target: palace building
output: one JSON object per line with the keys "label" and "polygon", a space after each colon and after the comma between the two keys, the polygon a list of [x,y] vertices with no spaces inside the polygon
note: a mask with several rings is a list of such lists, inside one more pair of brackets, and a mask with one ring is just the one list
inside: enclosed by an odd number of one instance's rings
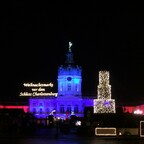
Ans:
{"label": "palace building", "polygon": [[82,68],[79,66],[75,65],[71,48],[71,43],[69,43],[69,47],[68,51],[66,55],[66,59],[65,64],[60,66],[58,69],[57,84],[58,82],[58,91],[57,96],[41,97],[31,97],[29,100],[29,108],[30,112],[35,114],[35,116],[39,118],[39,117],[44,118],[48,116],[49,114],[53,114],[57,117],[63,118],[67,117],[71,115],[75,115],[79,117],[83,117],[84,115],[84,108],[86,107],[93,106],[93,98],[87,97],[83,97],[82,94]]}
{"label": "palace building", "polygon": [[84,117],[84,111],[86,107],[92,107],[93,109],[93,113],[114,113],[116,112],[115,107],[115,100],[111,98],[111,85],[109,85],[109,72],[107,71],[99,71],[99,78],[98,93],[96,98],[96,96],[94,97],[82,96],[82,68],[74,63],[73,54],[71,48],[72,43],[69,42],[69,49],[67,54],[66,55],[66,59],[65,64],[60,66],[58,69],[57,84],[58,82],[58,91],[57,96],[43,97],[44,98],[38,97],[31,97],[29,100],[29,106],[30,112],[35,114],[37,118],[44,118],[51,114],[53,114],[57,117],[64,118],[73,115],[75,115],[79,117]]}

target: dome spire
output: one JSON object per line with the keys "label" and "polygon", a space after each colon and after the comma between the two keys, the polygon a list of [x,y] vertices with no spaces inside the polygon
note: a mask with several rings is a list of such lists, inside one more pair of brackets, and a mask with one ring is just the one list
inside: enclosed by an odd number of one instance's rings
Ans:
{"label": "dome spire", "polygon": [[69,42],[69,52],[71,52],[71,50],[72,42]]}
{"label": "dome spire", "polygon": [[72,45],[72,42],[69,42],[69,50],[67,54],[65,55],[67,56],[66,61],[67,64],[71,64],[74,63],[73,58],[73,54],[71,49]]}

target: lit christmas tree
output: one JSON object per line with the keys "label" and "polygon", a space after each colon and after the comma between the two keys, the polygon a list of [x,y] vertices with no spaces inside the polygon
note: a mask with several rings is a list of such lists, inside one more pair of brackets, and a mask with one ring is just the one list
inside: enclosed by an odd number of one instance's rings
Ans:
{"label": "lit christmas tree", "polygon": [[99,71],[99,78],[98,93],[97,92],[98,96],[97,95],[98,99],[94,99],[94,113],[114,113],[116,112],[115,107],[115,100],[113,99],[111,99],[111,85],[109,85],[109,72],[107,71]]}

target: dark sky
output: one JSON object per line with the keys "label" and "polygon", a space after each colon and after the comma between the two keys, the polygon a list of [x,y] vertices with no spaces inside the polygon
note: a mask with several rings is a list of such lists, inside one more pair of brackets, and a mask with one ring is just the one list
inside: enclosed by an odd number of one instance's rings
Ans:
{"label": "dark sky", "polygon": [[3,14],[2,27],[3,47],[1,50],[1,56],[0,60],[1,68],[1,76],[0,99],[13,99],[17,98],[23,82],[53,82],[57,90],[57,70],[59,66],[65,62],[66,54],[68,50],[68,42],[72,40],[73,44],[72,50],[74,54],[75,63],[82,67],[82,76],[83,74],[82,89],[83,95],[89,95],[93,96],[97,94],[98,76],[98,70],[110,70],[110,83],[112,87],[112,98],[115,98],[119,104],[125,103],[129,104],[144,103],[144,54],[143,50],[144,46],[144,13],[143,8],[137,7],[134,3],[134,5],[114,3],[94,3],[86,2],[80,3],[72,1],[66,2],[61,2],[51,1],[46,2],[42,1],[35,2],[23,1],[4,1],[3,2]]}

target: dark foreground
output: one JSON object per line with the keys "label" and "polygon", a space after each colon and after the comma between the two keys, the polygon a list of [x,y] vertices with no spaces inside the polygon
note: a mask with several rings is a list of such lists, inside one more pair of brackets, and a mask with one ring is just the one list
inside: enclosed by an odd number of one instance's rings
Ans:
{"label": "dark foreground", "polygon": [[71,129],[71,131],[67,132],[63,132],[59,130],[61,129],[51,128],[39,128],[34,131],[29,131],[17,132],[19,131],[13,132],[9,131],[2,133],[1,131],[0,136],[0,144],[46,144],[50,143],[55,144],[93,144],[107,144],[105,143],[112,144],[144,144],[144,138],[141,138],[137,136],[121,137],[108,137],[110,136],[102,137],[93,136],[83,135],[84,134],[79,135],[77,134],[75,129]]}
{"label": "dark foreground", "polygon": [[0,142],[2,144],[144,144],[144,141],[140,140],[123,140],[107,139],[91,139],[93,138],[85,139],[55,139],[39,138],[23,138],[19,139],[1,139]]}

